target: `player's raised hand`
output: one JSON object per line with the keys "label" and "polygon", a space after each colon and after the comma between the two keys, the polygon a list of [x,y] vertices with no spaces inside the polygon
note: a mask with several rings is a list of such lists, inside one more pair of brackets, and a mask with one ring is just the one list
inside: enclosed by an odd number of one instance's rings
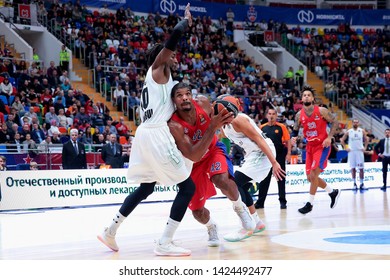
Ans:
{"label": "player's raised hand", "polygon": [[192,18],[190,10],[190,3],[188,3],[185,9],[184,17],[188,20],[188,26],[191,27],[192,25]]}

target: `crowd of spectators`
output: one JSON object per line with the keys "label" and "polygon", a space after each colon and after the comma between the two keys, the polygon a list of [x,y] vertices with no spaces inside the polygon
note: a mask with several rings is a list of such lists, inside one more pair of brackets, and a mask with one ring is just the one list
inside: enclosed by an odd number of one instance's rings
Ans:
{"label": "crowd of spectators", "polygon": [[[78,141],[88,144],[96,144],[101,146],[107,142],[110,134],[116,134],[123,144],[131,142],[131,131],[122,118],[115,120],[111,117],[108,107],[100,102],[93,102],[87,94],[73,87],[67,72],[53,61],[46,67],[36,59],[30,62],[21,59],[17,59],[14,51],[5,41],[0,47],[0,144],[10,152],[27,153],[33,156],[41,152],[58,151],[58,148],[47,148],[52,144],[62,144],[69,140],[69,131],[75,127],[79,132]],[[39,9],[46,11],[43,1],[39,5]]]}

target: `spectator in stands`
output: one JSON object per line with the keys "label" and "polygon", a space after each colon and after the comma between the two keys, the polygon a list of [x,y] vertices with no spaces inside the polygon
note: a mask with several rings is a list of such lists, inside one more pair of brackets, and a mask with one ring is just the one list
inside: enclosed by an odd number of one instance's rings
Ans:
{"label": "spectator in stands", "polygon": [[15,121],[15,115],[13,114],[8,114],[8,117],[6,121],[5,122],[6,126],[7,124],[7,129],[10,130],[12,129],[12,126],[15,122],[18,125]]}
{"label": "spectator in stands", "polygon": [[60,86],[62,82],[60,79],[60,78],[58,70],[54,69],[52,71],[52,75],[47,77],[48,81],[49,84],[51,88],[56,88]]}
{"label": "spectator in stands", "polygon": [[[58,126],[59,120],[58,120],[52,119],[50,122],[50,128],[48,130],[48,134],[49,136],[53,136],[56,132],[56,134],[60,134],[60,132]],[[56,118],[58,119],[58,117]]]}
{"label": "spectator in stands", "polygon": [[55,108],[55,112],[58,116],[60,110],[62,109],[65,110],[66,101],[65,100],[64,94],[62,91],[54,98],[54,102],[53,107]]}
{"label": "spectator in stands", "polygon": [[27,74],[32,78],[38,77],[39,78],[41,74],[41,70],[39,68],[37,64],[37,62],[32,62],[30,66],[27,71]]}
{"label": "spectator in stands", "polygon": [[83,133],[80,141],[85,144],[93,144],[93,140],[92,129],[90,126],[86,128],[85,133]]}
{"label": "spectator in stands", "polygon": [[37,113],[35,113],[35,107],[31,106],[31,108],[30,106],[28,112],[25,113],[23,117],[28,117],[31,121],[33,117],[37,117]]}
{"label": "spectator in stands", "polygon": [[80,112],[79,112],[75,115],[75,119],[78,119],[79,123],[91,123],[91,119],[89,115],[85,112],[85,107],[80,107]]}
{"label": "spectator in stands", "polygon": [[[6,157],[2,155],[0,155],[0,171],[5,171],[7,170]],[[1,200],[1,196],[0,194],[0,198]]]}
{"label": "spectator in stands", "polygon": [[[99,93],[100,91],[100,84],[102,81],[102,79],[106,77],[106,75],[101,65],[100,64],[95,67],[95,77],[94,75],[95,81],[95,88]],[[105,81],[106,80],[103,80],[103,84]]]}
{"label": "spectator in stands", "polygon": [[58,125],[59,121],[58,117],[55,112],[55,108],[53,106],[49,108],[49,113],[48,111],[45,115],[45,123],[50,124],[52,124],[52,120],[55,120],[55,124]]}
{"label": "spectator in stands", "polygon": [[41,93],[36,93],[34,88],[32,86],[27,93],[26,91],[25,98],[25,105],[30,106],[37,106],[39,102],[40,94]]}
{"label": "spectator in stands", "polygon": [[31,132],[31,130],[30,125],[28,121],[24,120],[24,121],[21,127],[18,128],[18,132],[20,133],[21,137],[21,141],[24,141],[26,136],[26,134],[30,134]]}
{"label": "spectator in stands", "polygon": [[119,123],[115,124],[116,129],[118,133],[118,136],[122,136],[129,137],[131,132],[129,128],[124,122],[124,118],[122,117],[120,117]]}
{"label": "spectator in stands", "polygon": [[26,133],[25,138],[26,139],[22,142],[23,146],[23,151],[24,153],[28,153],[30,156],[34,156],[36,155],[38,151],[37,150],[37,146],[34,140],[32,140],[31,135],[31,133]]}
{"label": "spectator in stands", "polygon": [[99,107],[95,105],[93,107],[93,112],[91,115],[91,122],[93,127],[97,128],[102,132],[104,131],[105,121],[103,113],[99,112]]}
{"label": "spectator in stands", "polygon": [[37,162],[33,161],[31,161],[30,164],[30,170],[35,171],[35,170],[39,170],[39,168]]}
{"label": "spectator in stands", "polygon": [[100,16],[105,17],[109,16],[110,12],[107,6],[107,4],[104,4],[99,10],[99,12]]}
{"label": "spectator in stands", "polygon": [[122,111],[122,105],[123,99],[125,95],[123,88],[122,90],[122,85],[119,84],[117,88],[116,87],[113,93],[113,99],[114,105],[118,106],[117,107],[117,111]]}
{"label": "spectator in stands", "polygon": [[44,140],[39,143],[38,146],[38,151],[41,153],[48,153],[49,151],[49,145],[52,145],[53,144],[51,140],[51,137],[49,136],[45,136]]}
{"label": "spectator in stands", "polygon": [[18,124],[14,123],[13,122],[11,129],[7,130],[9,131],[9,133],[11,140],[14,140],[16,133],[19,133],[19,128]]}
{"label": "spectator in stands", "polygon": [[50,61],[50,66],[47,68],[46,73],[47,78],[49,78],[49,79],[53,77],[53,72],[56,71],[57,71],[58,74],[59,67],[56,66],[54,61]]}
{"label": "spectator in stands", "polygon": [[[63,71],[59,77],[60,84],[63,84],[67,78],[69,81],[68,71]],[[54,71],[53,72],[54,74]]]}
{"label": "spectator in stands", "polygon": [[0,126],[1,124],[0,137],[0,143],[6,143],[11,140],[9,133],[8,128],[6,123],[1,123]]}
{"label": "spectator in stands", "polygon": [[47,112],[50,107],[50,105],[53,105],[51,90],[48,88],[44,90],[40,97],[40,104],[42,104],[45,109],[46,107],[46,110]]}
{"label": "spectator in stands", "polygon": [[70,84],[70,80],[69,78],[65,78],[63,82],[60,85],[61,92],[62,90],[66,96],[67,92],[68,94],[68,91],[72,89],[71,82]]}
{"label": "spectator in stands", "polygon": [[107,143],[106,139],[106,135],[104,133],[100,133],[96,135],[98,135],[98,136],[97,140],[95,144],[99,145],[103,145]]}
{"label": "spectator in stands", "polygon": [[75,101],[71,106],[69,106],[66,112],[66,115],[74,120],[75,120],[75,116],[79,113],[79,108],[76,103]]}
{"label": "spectator in stands", "polygon": [[7,151],[21,154],[23,150],[22,142],[21,140],[21,136],[19,132],[16,132],[14,135],[14,139],[13,139],[8,143],[10,144],[8,148],[7,146]]}
{"label": "spectator in stands", "polygon": [[60,136],[60,132],[54,131],[52,136],[51,137],[51,142],[54,144],[62,144],[62,142]]}
{"label": "spectator in stands", "polygon": [[108,119],[107,122],[105,129],[106,132],[107,130],[107,134],[110,135],[115,134],[113,135],[118,135],[118,133],[116,128],[112,123],[114,122],[110,119]]}
{"label": "spectator in stands", "polygon": [[45,138],[45,134],[41,128],[40,129],[39,124],[33,124],[33,127],[31,133],[32,141],[33,139],[35,143],[41,143]]}
{"label": "spectator in stands", "polygon": [[43,87],[40,83],[40,79],[36,78],[33,79],[33,84],[29,86],[31,87],[29,88],[33,88],[35,93],[40,94],[41,94],[44,88]]}
{"label": "spectator in stands", "polygon": [[62,108],[58,111],[59,127],[61,127],[68,128],[69,126],[68,120],[65,114],[65,110]]}
{"label": "spectator in stands", "polygon": [[7,104],[10,104],[10,97],[13,93],[13,87],[9,80],[10,79],[6,76],[2,82],[1,81],[0,88],[0,95],[5,96],[7,100]]}
{"label": "spectator in stands", "polygon": [[[76,100],[76,104],[78,100],[79,101],[81,106],[87,107],[88,103],[90,100],[90,98],[84,93],[80,90],[75,90],[74,93],[74,97]],[[87,110],[86,113],[88,113]]]}

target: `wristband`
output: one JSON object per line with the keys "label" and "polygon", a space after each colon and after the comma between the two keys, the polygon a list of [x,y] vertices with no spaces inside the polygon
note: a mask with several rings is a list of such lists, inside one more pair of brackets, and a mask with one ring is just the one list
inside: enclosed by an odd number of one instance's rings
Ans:
{"label": "wristband", "polygon": [[182,36],[182,35],[187,28],[188,26],[188,19],[184,19],[177,23],[172,32],[171,35],[165,44],[165,48],[166,48],[172,51],[175,51],[178,43]]}

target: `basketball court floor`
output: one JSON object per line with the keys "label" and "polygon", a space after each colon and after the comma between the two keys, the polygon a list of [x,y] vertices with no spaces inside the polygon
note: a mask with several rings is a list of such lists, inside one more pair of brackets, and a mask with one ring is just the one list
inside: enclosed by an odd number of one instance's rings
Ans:
{"label": "basketball court floor", "polygon": [[[363,193],[343,189],[337,205],[333,210],[329,208],[330,200],[326,192],[318,192],[312,212],[304,216],[297,211],[307,200],[309,193],[287,194],[288,209],[280,210],[277,195],[269,195],[264,209],[256,210],[267,226],[265,231],[241,242],[231,243],[223,241],[223,235],[239,229],[239,222],[228,199],[211,199],[206,204],[219,227],[219,232],[222,243],[220,247],[207,248],[207,232],[204,226],[195,221],[189,210],[175,236],[176,243],[193,251],[191,256],[172,259],[193,260],[390,260],[390,239],[389,188],[386,193],[377,188],[372,188]],[[113,216],[118,210],[120,205],[100,206],[93,207],[0,212],[0,260],[161,260],[173,258],[155,256],[153,252],[154,243],[160,236],[169,214],[171,202],[141,203],[123,224],[117,234],[117,242],[120,248],[119,253],[112,252],[97,240],[96,235],[102,231],[105,226],[109,225]]]}

